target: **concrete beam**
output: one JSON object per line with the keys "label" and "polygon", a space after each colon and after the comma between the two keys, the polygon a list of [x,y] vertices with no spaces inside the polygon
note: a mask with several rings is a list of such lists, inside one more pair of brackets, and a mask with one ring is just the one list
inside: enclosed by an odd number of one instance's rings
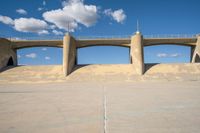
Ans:
{"label": "concrete beam", "polygon": [[199,37],[198,35],[196,44],[193,54],[192,59],[192,63],[200,63],[200,35]]}
{"label": "concrete beam", "polygon": [[163,45],[169,44],[174,45],[189,46],[195,46],[196,44],[196,40],[198,39],[194,38],[155,38],[151,39],[143,39],[143,45],[146,46],[161,45],[165,44]]}
{"label": "concrete beam", "polygon": [[19,49],[33,47],[62,47],[63,45],[63,41],[61,40],[14,40],[10,41],[12,42],[12,48],[15,49]]}
{"label": "concrete beam", "polygon": [[74,67],[76,63],[76,58],[77,54],[76,47],[76,41],[73,37],[68,34],[67,33],[64,37],[63,42],[63,72],[65,76],[67,76],[72,72]]}
{"label": "concrete beam", "polygon": [[141,34],[140,33],[136,33],[135,35],[131,37],[131,47],[130,52],[131,62],[136,71],[137,74],[139,75],[143,75],[144,73],[144,64],[143,49],[143,38]]}
{"label": "concrete beam", "polygon": [[126,47],[130,47],[130,39],[92,39],[94,40],[90,39],[92,40],[77,40],[77,48],[87,47],[94,46],[115,46]]}

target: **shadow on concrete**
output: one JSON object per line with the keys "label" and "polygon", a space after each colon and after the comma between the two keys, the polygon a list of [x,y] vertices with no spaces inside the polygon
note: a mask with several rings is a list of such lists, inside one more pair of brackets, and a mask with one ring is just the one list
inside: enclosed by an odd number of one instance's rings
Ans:
{"label": "shadow on concrete", "polygon": [[7,71],[14,68],[23,66],[24,65],[19,65],[17,66],[9,66],[5,67],[0,70],[0,73]]}
{"label": "shadow on concrete", "polygon": [[82,64],[80,65],[75,65],[71,73],[69,74],[71,74],[77,70],[83,67],[91,65],[92,64]]}
{"label": "shadow on concrete", "polygon": [[161,63],[145,63],[145,67],[144,74],[153,67]]}

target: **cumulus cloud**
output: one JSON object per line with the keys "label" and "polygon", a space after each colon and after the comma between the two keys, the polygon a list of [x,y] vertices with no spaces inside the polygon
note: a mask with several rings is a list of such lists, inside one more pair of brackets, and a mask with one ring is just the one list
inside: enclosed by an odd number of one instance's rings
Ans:
{"label": "cumulus cloud", "polygon": [[178,53],[169,54],[165,53],[164,53],[159,53],[158,52],[157,57],[163,58],[168,57],[178,57],[182,55]]}
{"label": "cumulus cloud", "polygon": [[26,54],[25,57],[34,59],[35,57],[36,59],[37,55],[36,53],[29,53],[31,54]]}
{"label": "cumulus cloud", "polygon": [[47,48],[43,48],[40,50],[45,51],[47,50]]}
{"label": "cumulus cloud", "polygon": [[26,15],[27,13],[27,11],[23,9],[19,8],[21,9],[17,9],[16,12],[22,15]]}
{"label": "cumulus cloud", "polygon": [[41,34],[48,34],[48,31],[46,29],[48,28],[48,24],[44,21],[39,19],[31,18],[18,18],[20,19],[15,19],[14,22],[14,27],[17,31],[24,32],[31,32]]}
{"label": "cumulus cloud", "polygon": [[111,10],[113,9],[106,9],[105,11],[104,9],[104,14],[113,18],[116,22],[121,23],[123,23],[125,21],[126,17],[126,15],[123,9],[119,9],[114,11]]}
{"label": "cumulus cloud", "polygon": [[52,33],[54,33],[56,35],[63,35],[63,32],[55,30],[53,30]]}
{"label": "cumulus cloud", "polygon": [[45,60],[50,60],[51,58],[47,56],[46,55]]}
{"label": "cumulus cloud", "polygon": [[9,17],[0,15],[0,22],[1,22],[8,25],[13,25],[14,23],[13,19],[12,19]]}
{"label": "cumulus cloud", "polygon": [[68,30],[73,32],[74,30],[78,28],[78,24],[82,24],[87,27],[89,27],[96,23],[98,16],[98,10],[96,6],[94,5],[85,5],[83,2],[83,0],[68,0],[70,1],[65,1],[62,3],[63,7],[62,9],[53,10],[45,12],[43,14],[44,19],[49,22],[54,24],[60,29]]}

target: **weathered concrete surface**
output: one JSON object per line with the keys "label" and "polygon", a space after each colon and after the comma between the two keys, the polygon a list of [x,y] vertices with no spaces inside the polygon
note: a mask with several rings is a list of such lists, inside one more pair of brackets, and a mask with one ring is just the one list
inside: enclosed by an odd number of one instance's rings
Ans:
{"label": "weathered concrete surface", "polygon": [[196,45],[194,50],[192,59],[192,63],[199,63],[200,61],[200,35],[197,40]]}
{"label": "weathered concrete surface", "polygon": [[62,82],[79,82],[77,81],[83,82],[100,81],[104,82],[117,81],[125,81],[129,82],[136,81],[200,81],[200,64],[196,63],[190,64],[167,64],[147,65],[148,69],[143,76],[138,75],[135,70],[131,64],[123,65],[94,65],[80,66],[76,66],[71,74],[67,77],[63,76],[62,65],[52,66],[20,66],[8,69],[3,71],[0,75],[0,84],[5,83],[39,83]]}
{"label": "weathered concrete surface", "polygon": [[[48,84],[12,84],[14,85],[4,84],[0,84],[0,132],[4,133],[8,133],[12,132],[17,133],[84,133],[103,133],[103,120],[104,116],[103,107],[104,95],[106,95],[107,101],[107,133],[134,133],[132,132],[140,133],[196,133],[200,132],[200,119],[199,115],[200,105],[200,94],[199,81],[195,82],[113,82],[107,83],[98,81],[96,82],[71,82]],[[106,93],[102,93],[104,89]]]}
{"label": "weathered concrete surface", "polygon": [[160,45],[165,44],[163,45],[168,44],[176,45],[187,46],[195,46],[197,41],[197,38],[154,38],[150,39],[150,38],[148,39],[144,39],[143,44],[145,46]]}
{"label": "weathered concrete surface", "polygon": [[10,41],[6,39],[1,39],[0,37],[0,70],[5,67],[6,67],[11,56],[13,61],[14,66],[18,65],[17,64],[17,57],[16,50],[12,49],[11,46]]}
{"label": "weathered concrete surface", "polygon": [[65,36],[63,40],[63,71],[65,76],[69,75],[72,71],[76,63],[77,54],[76,45],[76,41],[73,37],[68,34],[66,35]]}
{"label": "weathered concrete surface", "polygon": [[13,40],[11,41],[12,45],[12,48],[15,49],[29,48],[32,47],[43,47],[41,46],[46,47],[63,47],[63,41],[61,40]]}
{"label": "weathered concrete surface", "polygon": [[132,35],[131,41],[131,45],[130,52],[131,63],[136,71],[137,74],[139,75],[143,75],[145,67],[144,69],[144,59],[143,55],[144,57],[143,50],[143,38],[141,34],[140,33],[136,33],[133,37]]}

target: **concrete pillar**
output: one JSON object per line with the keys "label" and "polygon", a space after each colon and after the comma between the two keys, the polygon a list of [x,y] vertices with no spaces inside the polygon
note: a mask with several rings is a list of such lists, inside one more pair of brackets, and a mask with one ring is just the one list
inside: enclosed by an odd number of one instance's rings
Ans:
{"label": "concrete pillar", "polygon": [[192,63],[200,63],[200,36],[197,37],[197,42],[195,47],[194,50],[192,58]]}
{"label": "concrete pillar", "polygon": [[13,66],[17,66],[17,53],[15,49],[12,49],[12,45],[10,41],[6,39],[0,38],[0,70],[3,68],[7,67],[9,60],[10,59],[12,60],[13,64]]}
{"label": "concrete pillar", "polygon": [[76,63],[76,58],[77,54],[76,49],[76,41],[73,37],[68,34],[66,34],[63,39],[63,72],[65,76],[67,76],[72,72],[74,67]]}
{"label": "concrete pillar", "polygon": [[133,36],[131,38],[131,43],[130,52],[131,62],[136,71],[137,74],[139,75],[143,75],[144,73],[144,63],[143,48],[143,38],[140,32],[138,32]]}

